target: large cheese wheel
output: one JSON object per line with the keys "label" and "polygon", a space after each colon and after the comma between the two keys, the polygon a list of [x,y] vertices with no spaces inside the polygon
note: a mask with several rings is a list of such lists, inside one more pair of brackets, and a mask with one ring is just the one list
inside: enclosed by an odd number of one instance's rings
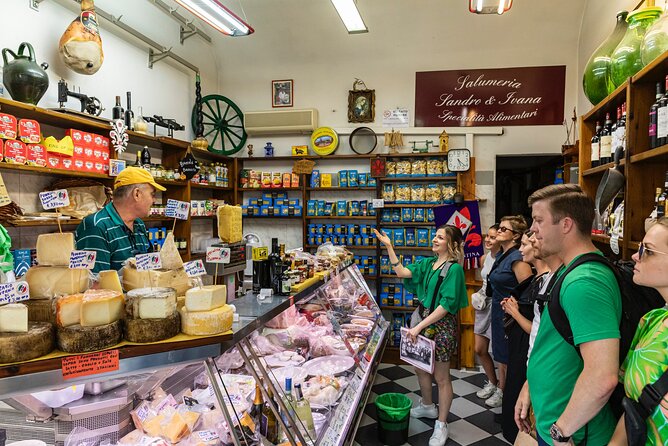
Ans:
{"label": "large cheese wheel", "polygon": [[31,360],[45,355],[54,350],[54,334],[53,325],[49,323],[39,322],[30,322],[28,332],[26,333],[0,333],[0,363],[4,364]]}
{"label": "large cheese wheel", "polygon": [[125,304],[123,294],[113,290],[108,290],[98,289],[96,290],[89,290],[84,293],[80,308],[80,325],[86,327],[104,326],[110,324],[123,318]]}
{"label": "large cheese wheel", "polygon": [[170,316],[163,319],[127,319],[125,322],[125,337],[127,341],[138,343],[148,343],[161,341],[175,336],[180,333],[181,327],[179,314],[175,312]]}
{"label": "large cheese wheel", "polygon": [[102,350],[112,347],[121,342],[123,336],[122,331],[122,325],[121,321],[116,321],[110,324],[94,327],[83,327],[79,325],[75,325],[70,327],[58,327],[57,332],[57,336],[58,348],[64,352],[69,353],[84,353]]}
{"label": "large cheese wheel", "polygon": [[139,271],[135,268],[131,266],[126,266],[122,269],[123,283],[123,288],[127,291],[133,290],[138,288],[157,287],[167,287],[176,289],[177,296],[184,295],[187,290],[191,288],[190,279],[183,268],[176,270],[159,270]]}
{"label": "large cheese wheel", "polygon": [[126,314],[128,318],[135,319],[163,319],[173,315],[176,310],[177,299],[176,298],[176,291],[172,288],[140,288],[132,290],[127,293],[126,306]]}
{"label": "large cheese wheel", "polygon": [[180,311],[182,326],[182,332],[188,335],[203,336],[209,336],[224,333],[232,328],[233,316],[233,310],[229,305],[225,305],[216,309],[209,311],[190,312],[184,307],[179,310]]}
{"label": "large cheese wheel", "polygon": [[49,299],[43,300],[30,300],[23,302],[28,308],[28,317],[29,321],[38,322],[48,322],[54,324],[55,322],[55,314],[53,308],[53,300]]}
{"label": "large cheese wheel", "polygon": [[39,234],[36,245],[37,257],[37,263],[41,266],[69,266],[71,253],[75,248],[75,241],[73,233],[53,233],[49,234]]}
{"label": "large cheese wheel", "polygon": [[67,267],[53,267],[37,266],[29,269],[24,278],[29,284],[30,299],[48,299],[64,295],[74,294],[83,292],[89,288],[89,280],[90,274],[88,270],[80,269],[70,269]]}

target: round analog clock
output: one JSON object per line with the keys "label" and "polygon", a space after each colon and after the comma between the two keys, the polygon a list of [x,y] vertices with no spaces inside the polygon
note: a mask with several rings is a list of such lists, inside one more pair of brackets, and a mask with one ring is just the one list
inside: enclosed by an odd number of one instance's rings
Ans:
{"label": "round analog clock", "polygon": [[471,152],[467,149],[450,149],[447,154],[447,166],[449,171],[454,172],[464,172],[469,170],[471,166],[470,162]]}

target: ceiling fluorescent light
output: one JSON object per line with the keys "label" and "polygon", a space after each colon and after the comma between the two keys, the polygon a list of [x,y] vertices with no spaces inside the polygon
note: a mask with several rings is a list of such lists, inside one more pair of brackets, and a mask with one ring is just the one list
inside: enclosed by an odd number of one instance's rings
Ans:
{"label": "ceiling fluorescent light", "polygon": [[196,16],[220,32],[230,36],[245,36],[253,33],[255,30],[217,0],[174,0],[179,4]]}
{"label": "ceiling fluorescent light", "polygon": [[469,0],[469,8],[470,12],[478,14],[498,14],[500,15],[508,11],[512,6],[513,0]]}
{"label": "ceiling fluorescent light", "polygon": [[354,0],[331,0],[346,28],[350,34],[362,33],[369,32],[358,10]]}

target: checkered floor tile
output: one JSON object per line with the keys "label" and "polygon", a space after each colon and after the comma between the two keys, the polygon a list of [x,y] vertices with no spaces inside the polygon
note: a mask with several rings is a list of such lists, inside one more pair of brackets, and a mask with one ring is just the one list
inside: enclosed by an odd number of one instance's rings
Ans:
{"label": "checkered floor tile", "polygon": [[[484,386],[485,378],[483,373],[458,370],[452,370],[451,375],[453,386],[454,398],[448,420],[449,438],[445,446],[505,446],[509,444],[502,436],[499,421],[500,408],[492,409],[484,405],[484,401],[474,394]],[[404,365],[380,364],[377,376],[355,439],[355,446],[381,446],[378,436],[377,415],[374,403],[376,395],[391,392],[404,394],[417,404],[421,397],[418,382],[412,367]],[[434,420],[411,418],[407,445],[416,446],[427,445],[433,432]],[[434,384],[433,397],[437,402],[437,392]]]}

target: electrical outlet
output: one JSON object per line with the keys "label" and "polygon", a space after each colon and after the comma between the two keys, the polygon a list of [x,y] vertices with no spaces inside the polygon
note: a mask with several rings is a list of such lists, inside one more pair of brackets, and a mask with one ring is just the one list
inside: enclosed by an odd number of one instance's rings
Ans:
{"label": "electrical outlet", "polygon": [[29,6],[32,9],[36,11],[39,11],[39,4],[42,3],[38,0],[28,0]]}

